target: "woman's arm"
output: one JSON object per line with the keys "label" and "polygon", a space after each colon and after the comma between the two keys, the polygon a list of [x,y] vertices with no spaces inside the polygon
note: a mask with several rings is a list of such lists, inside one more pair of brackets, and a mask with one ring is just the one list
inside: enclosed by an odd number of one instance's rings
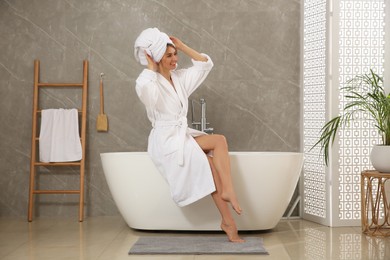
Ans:
{"label": "woman's arm", "polygon": [[179,39],[175,37],[171,36],[170,38],[175,45],[177,49],[181,51],[187,55],[194,60],[197,61],[207,62],[208,60],[209,59],[195,50],[191,48],[185,44]]}

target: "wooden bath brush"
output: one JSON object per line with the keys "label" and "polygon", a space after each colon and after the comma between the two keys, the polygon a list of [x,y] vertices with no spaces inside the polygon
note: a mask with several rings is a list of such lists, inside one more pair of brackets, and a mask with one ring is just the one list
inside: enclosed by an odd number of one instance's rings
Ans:
{"label": "wooden bath brush", "polygon": [[108,130],[108,121],[107,117],[104,113],[104,109],[103,90],[103,79],[104,73],[101,73],[100,76],[100,113],[98,114],[97,121],[97,131],[102,132],[107,132]]}

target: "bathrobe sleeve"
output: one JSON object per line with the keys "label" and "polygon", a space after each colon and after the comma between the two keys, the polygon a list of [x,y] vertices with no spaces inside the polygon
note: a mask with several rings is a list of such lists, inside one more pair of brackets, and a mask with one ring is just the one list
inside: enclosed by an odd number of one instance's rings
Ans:
{"label": "bathrobe sleeve", "polygon": [[153,108],[157,102],[158,96],[157,74],[153,71],[148,69],[144,69],[139,76],[136,81],[136,90],[137,94],[146,107]]}
{"label": "bathrobe sleeve", "polygon": [[182,85],[187,93],[187,96],[190,96],[200,85],[205,79],[211,70],[213,66],[213,63],[211,59],[208,55],[202,53],[203,56],[207,57],[208,61],[205,62],[192,60],[193,66],[187,69],[184,69],[177,71],[177,73],[181,81]]}

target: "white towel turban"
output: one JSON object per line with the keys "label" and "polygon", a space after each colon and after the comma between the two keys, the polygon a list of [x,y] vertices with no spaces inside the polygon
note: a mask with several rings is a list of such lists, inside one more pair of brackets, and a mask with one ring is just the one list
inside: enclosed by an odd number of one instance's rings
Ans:
{"label": "white towel turban", "polygon": [[144,65],[148,64],[144,51],[146,51],[152,57],[155,62],[160,62],[162,58],[165,53],[168,43],[172,44],[174,45],[168,35],[160,31],[156,28],[148,28],[141,32],[141,33],[136,40],[134,46],[134,54],[137,61]]}

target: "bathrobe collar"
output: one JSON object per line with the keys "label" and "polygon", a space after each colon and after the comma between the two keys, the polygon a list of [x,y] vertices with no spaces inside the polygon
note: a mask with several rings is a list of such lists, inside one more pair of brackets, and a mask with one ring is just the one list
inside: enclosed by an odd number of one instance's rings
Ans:
{"label": "bathrobe collar", "polygon": [[175,100],[180,101],[180,100],[177,93],[176,93],[175,89],[172,85],[164,76],[159,73],[157,73],[159,82],[161,82],[161,83],[165,89],[167,89],[170,94]]}
{"label": "bathrobe collar", "polygon": [[159,80],[164,88],[167,89],[170,94],[170,95],[177,103],[181,108],[180,116],[186,116],[187,114],[187,107],[188,102],[183,93],[183,91],[181,87],[180,82],[174,73],[171,74],[172,81],[175,87],[175,89],[172,85],[165,77],[158,73],[157,73]]}

